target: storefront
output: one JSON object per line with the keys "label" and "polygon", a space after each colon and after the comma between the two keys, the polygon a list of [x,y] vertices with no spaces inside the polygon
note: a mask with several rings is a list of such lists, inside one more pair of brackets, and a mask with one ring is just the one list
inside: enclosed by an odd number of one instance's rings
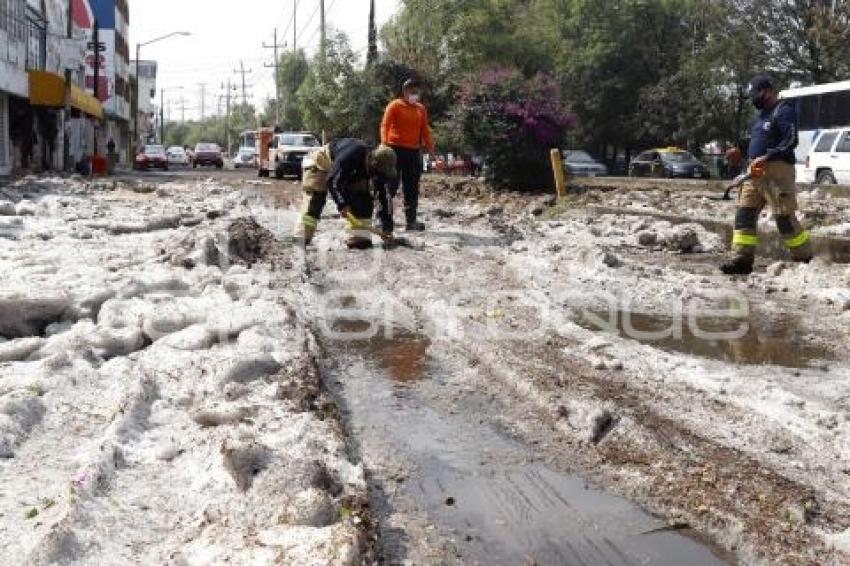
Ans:
{"label": "storefront", "polygon": [[[86,155],[90,155],[93,147],[94,130],[103,118],[103,109],[95,97],[88,94],[77,86],[72,84],[68,92],[71,115],[65,116],[63,110],[65,105],[66,85],[63,77],[46,71],[29,71],[29,102],[32,133],[30,141],[32,149],[28,161],[30,170],[57,169],[66,166],[65,159],[71,160],[67,165],[73,167]],[[103,147],[106,141],[99,141],[98,147]],[[90,137],[92,142],[85,138]]]}

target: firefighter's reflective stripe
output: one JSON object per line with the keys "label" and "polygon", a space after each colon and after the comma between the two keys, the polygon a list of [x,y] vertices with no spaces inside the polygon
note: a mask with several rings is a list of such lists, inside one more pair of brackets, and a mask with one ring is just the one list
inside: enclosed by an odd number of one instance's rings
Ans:
{"label": "firefighter's reflective stripe", "polygon": [[304,226],[312,228],[317,228],[319,220],[313,217],[308,214],[303,214],[301,218],[301,222]]}
{"label": "firefighter's reflective stripe", "polygon": [[804,231],[799,234],[793,237],[789,238],[785,240],[785,244],[789,249],[793,249],[798,248],[806,244],[810,240],[810,235],[808,231]]}
{"label": "firefighter's reflective stripe", "polygon": [[736,246],[757,246],[759,243],[759,236],[750,234],[737,230],[733,232],[733,237],[732,244]]}
{"label": "firefighter's reflective stripe", "polygon": [[353,221],[350,219],[346,221],[346,229],[351,231],[358,230],[364,230],[368,232],[372,225],[372,218],[354,218]]}

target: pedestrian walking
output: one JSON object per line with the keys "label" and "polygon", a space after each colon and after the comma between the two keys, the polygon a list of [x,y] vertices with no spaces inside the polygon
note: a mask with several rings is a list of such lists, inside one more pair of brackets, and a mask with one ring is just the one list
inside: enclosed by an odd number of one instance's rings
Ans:
{"label": "pedestrian walking", "polygon": [[300,231],[306,246],[310,244],[316,232],[329,192],[341,216],[346,219],[346,228],[348,233],[347,246],[352,249],[366,249],[372,247],[371,231],[374,203],[372,189],[378,194],[387,192],[387,186],[396,180],[396,155],[393,149],[383,145],[373,149],[360,139],[342,138],[322,147],[303,161],[303,178],[304,202],[300,225]]}
{"label": "pedestrian walking", "polygon": [[418,206],[420,182],[423,168],[422,153],[423,148],[430,154],[434,154],[435,148],[426,107],[421,102],[422,85],[417,79],[409,79],[403,84],[401,97],[392,101],[386,108],[381,125],[381,142],[394,150],[397,158],[399,177],[389,188],[386,202],[380,202],[378,213],[384,232],[392,233],[394,226],[392,205],[400,183],[403,191],[406,226],[407,230],[414,231],[424,230],[424,224],[418,220]]}
{"label": "pedestrian walking", "polygon": [[770,204],[778,230],[794,261],[807,263],[813,258],[809,233],[802,227],[796,215],[797,207],[795,162],[795,149],[798,144],[798,121],[796,109],[793,103],[779,100],[778,94],[769,77],[760,74],[750,81],[747,94],[758,113],[752,124],[750,142],[748,151],[750,180],[742,185],[739,196],[739,206],[736,213],[732,245],[734,257],[721,265],[721,271],[726,274],[750,274],[753,270],[756,248],[759,242],[757,231],[758,218],[765,205]]}

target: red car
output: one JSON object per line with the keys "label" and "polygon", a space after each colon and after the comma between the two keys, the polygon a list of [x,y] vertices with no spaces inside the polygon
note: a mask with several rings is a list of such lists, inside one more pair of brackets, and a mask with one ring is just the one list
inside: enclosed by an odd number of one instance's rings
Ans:
{"label": "red car", "polygon": [[134,164],[134,168],[138,170],[145,170],[153,168],[158,168],[164,171],[168,171],[168,160],[167,155],[163,146],[157,145],[145,145],[136,157]]}
{"label": "red car", "polygon": [[214,166],[218,169],[222,169],[224,164],[220,147],[216,144],[212,143],[198,143],[195,148],[194,154],[192,160],[193,169],[199,166]]}

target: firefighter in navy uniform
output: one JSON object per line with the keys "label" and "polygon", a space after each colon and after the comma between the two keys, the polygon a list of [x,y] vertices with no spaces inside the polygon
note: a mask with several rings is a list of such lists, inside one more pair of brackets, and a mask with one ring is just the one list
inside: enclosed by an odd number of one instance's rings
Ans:
{"label": "firefighter in navy uniform", "polygon": [[392,148],[383,145],[373,150],[361,140],[343,137],[323,147],[305,159],[303,165],[303,189],[305,193],[304,204],[299,230],[305,244],[309,244],[315,235],[329,192],[342,217],[346,219],[346,228],[348,232],[347,245],[353,249],[366,249],[372,247],[371,229],[374,207],[371,180],[376,192],[380,192],[396,178],[396,155]]}
{"label": "firefighter in navy uniform", "polygon": [[795,168],[795,149],[798,143],[797,111],[793,103],[781,101],[769,77],[760,75],[753,78],[748,85],[747,95],[759,112],[752,124],[748,156],[750,161],[749,170],[752,179],[741,187],[732,241],[733,257],[721,265],[721,272],[731,275],[752,273],[758,239],[757,226],[760,213],[766,204],[770,205],[779,232],[794,261],[808,263],[812,258],[812,249],[808,232],[803,229],[796,215],[797,208]]}

